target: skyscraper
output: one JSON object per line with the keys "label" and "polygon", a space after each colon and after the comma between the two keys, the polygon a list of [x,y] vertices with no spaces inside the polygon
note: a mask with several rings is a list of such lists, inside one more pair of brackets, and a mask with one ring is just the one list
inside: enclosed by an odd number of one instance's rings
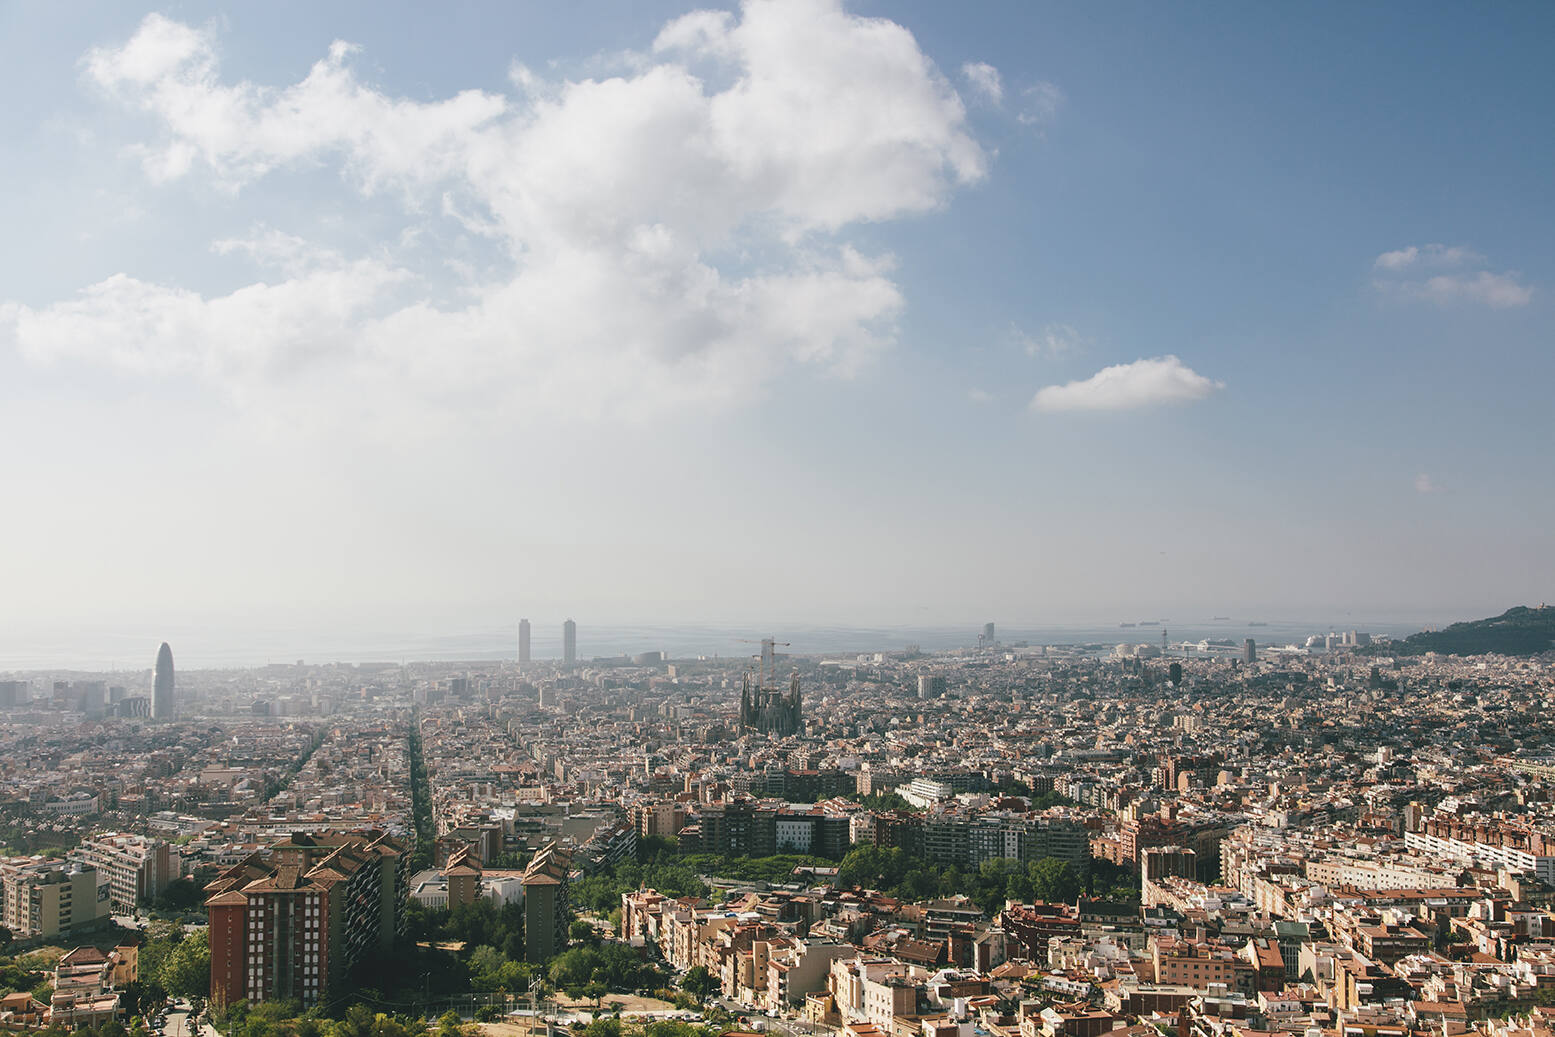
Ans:
{"label": "skyscraper", "polygon": [[1256,663],[1256,643],[1254,638],[1248,638],[1244,640],[1243,653],[1243,663],[1250,665]]}
{"label": "skyscraper", "polygon": [[563,643],[564,663],[570,665],[576,663],[576,624],[572,619],[568,619],[564,622],[563,635]]}
{"label": "skyscraper", "polygon": [[154,682],[151,706],[151,717],[158,720],[172,719],[175,714],[174,687],[174,665],[169,643],[163,642],[157,654],[154,672]]}
{"label": "skyscraper", "polygon": [[518,662],[522,664],[531,662],[531,628],[530,621],[526,618],[520,620],[518,638]]}

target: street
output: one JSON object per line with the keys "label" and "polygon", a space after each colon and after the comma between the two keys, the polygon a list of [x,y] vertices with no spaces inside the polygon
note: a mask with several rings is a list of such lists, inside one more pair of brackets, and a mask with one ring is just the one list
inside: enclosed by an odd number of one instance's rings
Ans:
{"label": "street", "polygon": [[173,1007],[169,1008],[162,1030],[166,1037],[220,1037],[219,1033],[207,1023],[201,1023],[196,1034],[189,1029],[189,1013],[188,1002],[183,1000],[175,1000]]}

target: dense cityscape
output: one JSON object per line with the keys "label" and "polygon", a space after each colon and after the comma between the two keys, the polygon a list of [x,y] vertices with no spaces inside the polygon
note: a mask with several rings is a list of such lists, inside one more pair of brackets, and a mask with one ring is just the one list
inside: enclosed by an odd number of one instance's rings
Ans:
{"label": "dense cityscape", "polygon": [[1555,1037],[1555,189],[1555,2],[735,0],[365,2],[361,0],[0,0],[0,730],[0,1037]]}
{"label": "dense cityscape", "polygon": [[[1272,648],[1243,642],[1005,645],[989,623],[960,650],[816,656],[770,637],[748,658],[587,657],[587,633],[568,620],[561,660],[532,659],[527,619],[506,662],[279,665],[247,670],[177,670],[167,643],[146,672],[10,674],[0,685],[4,1023],[13,1028],[316,1034],[320,1026],[483,1027],[498,1035],[567,1028],[614,1036],[627,1020],[655,1031],[840,1033],[848,1037],[1088,1037],[1119,1030],[1187,1036],[1510,1034],[1555,1000],[1555,734],[1544,709],[1555,690],[1555,655],[1418,651],[1461,628],[1396,642],[1349,630]],[[1534,608],[1506,614],[1524,627],[1549,620]]]}

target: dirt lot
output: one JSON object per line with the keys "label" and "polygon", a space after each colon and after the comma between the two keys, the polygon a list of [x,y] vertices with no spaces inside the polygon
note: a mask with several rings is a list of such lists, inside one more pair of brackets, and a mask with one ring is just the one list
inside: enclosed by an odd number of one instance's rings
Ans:
{"label": "dirt lot", "polygon": [[[601,1002],[601,1012],[608,1015],[619,1005],[622,1016],[629,1016],[643,1013],[672,1011],[676,1007],[671,1003],[654,998],[623,994],[609,994]],[[530,1020],[524,1016],[502,1022],[478,1024],[482,1037],[531,1037]],[[593,1000],[572,1001],[562,994],[557,994],[554,1003],[558,1014],[576,1011],[587,1013],[592,1011]],[[544,1034],[545,1029],[542,1022],[533,1029],[535,1034]]]}
{"label": "dirt lot", "polygon": [[[530,1031],[529,1019],[525,1018],[518,1022],[488,1023],[477,1024],[482,1037],[530,1037]],[[545,1030],[543,1023],[534,1028],[535,1033],[544,1034]]]}
{"label": "dirt lot", "polygon": [[[676,1010],[674,1004],[656,998],[617,993],[606,995],[601,1003],[602,1012],[609,1013],[619,1004],[622,1015],[632,1015],[647,1012],[659,1012]],[[558,993],[555,997],[558,1007],[563,1010],[592,1009],[594,1001],[587,999],[574,1002],[567,998],[565,994]]]}

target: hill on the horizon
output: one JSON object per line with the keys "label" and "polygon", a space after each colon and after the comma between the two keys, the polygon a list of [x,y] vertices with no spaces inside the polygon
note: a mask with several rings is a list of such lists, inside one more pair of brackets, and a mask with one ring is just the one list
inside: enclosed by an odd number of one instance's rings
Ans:
{"label": "hill on the horizon", "polygon": [[1456,623],[1438,631],[1426,631],[1374,648],[1378,654],[1419,655],[1428,652],[1466,656],[1492,653],[1517,656],[1532,655],[1555,650],[1555,607],[1543,605],[1536,607],[1516,606],[1497,617]]}

